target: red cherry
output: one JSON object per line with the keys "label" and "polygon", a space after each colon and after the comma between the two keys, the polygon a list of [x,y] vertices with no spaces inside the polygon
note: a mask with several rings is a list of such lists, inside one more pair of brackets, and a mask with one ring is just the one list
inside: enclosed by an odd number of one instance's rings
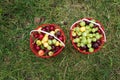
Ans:
{"label": "red cherry", "polygon": [[33,46],[35,49],[37,45],[34,43]]}
{"label": "red cherry", "polygon": [[36,38],[38,38],[40,36],[36,34],[36,35],[33,36]]}
{"label": "red cherry", "polygon": [[50,27],[48,26],[45,27],[45,28],[48,33],[50,31]]}
{"label": "red cherry", "polygon": [[100,47],[101,44],[101,41],[99,40],[96,41]]}
{"label": "red cherry", "polygon": [[36,39],[37,38],[39,37],[39,33],[38,32],[34,32],[33,35]]}
{"label": "red cherry", "polygon": [[44,27],[41,29],[44,31],[46,31],[46,28]]}
{"label": "red cherry", "polygon": [[44,49],[45,54],[46,54],[50,51],[48,49]]}
{"label": "red cherry", "polygon": [[42,40],[44,36],[43,34],[40,34],[39,37],[40,40]]}
{"label": "red cherry", "polygon": [[40,50],[40,47],[38,46],[36,46],[36,50]]}
{"label": "red cherry", "polygon": [[55,45],[50,46],[52,47],[52,50],[55,50]]}
{"label": "red cherry", "polygon": [[60,30],[59,32],[58,30],[55,34],[55,36],[59,37],[61,34]]}
{"label": "red cherry", "polygon": [[99,28],[98,25],[94,25],[94,28]]}
{"label": "red cherry", "polygon": [[98,33],[102,34],[101,30],[99,28]]}
{"label": "red cherry", "polygon": [[58,38],[62,41],[64,41],[64,37],[62,36],[61,36]]}
{"label": "red cherry", "polygon": [[96,49],[100,46],[99,45],[97,42],[94,42],[92,45],[93,48]]}
{"label": "red cherry", "polygon": [[47,37],[51,40],[55,38],[54,37],[50,35]]}
{"label": "red cherry", "polygon": [[55,47],[55,52],[59,51],[60,47],[58,46]]}
{"label": "red cherry", "polygon": [[55,27],[54,26],[50,26],[50,30],[53,31],[55,30]]}
{"label": "red cherry", "polygon": [[35,44],[33,46],[35,50],[40,50],[40,47]]}
{"label": "red cherry", "polygon": [[85,46],[79,48],[82,50],[86,50],[87,52],[88,48],[85,44]]}

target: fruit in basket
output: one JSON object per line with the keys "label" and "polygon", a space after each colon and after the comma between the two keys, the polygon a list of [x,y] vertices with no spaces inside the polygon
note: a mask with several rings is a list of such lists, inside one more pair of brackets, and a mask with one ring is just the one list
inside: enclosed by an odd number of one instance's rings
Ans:
{"label": "fruit in basket", "polygon": [[78,48],[82,51],[87,52],[94,52],[94,50],[99,48],[101,44],[101,40],[99,39],[101,39],[103,35],[99,33],[102,31],[99,29],[99,27],[94,24],[95,20],[91,20],[90,22],[86,21],[82,20],[84,21],[79,22],[73,27],[71,32],[72,40],[72,41],[75,47],[76,46]]}
{"label": "fruit in basket", "polygon": [[39,37],[40,40],[42,40],[44,36],[43,34],[40,34]]}
{"label": "fruit in basket", "polygon": [[35,50],[38,50],[36,51],[40,50],[40,46],[37,46],[37,44],[33,44],[35,45],[33,46]]}
{"label": "fruit in basket", "polygon": [[60,44],[58,40],[55,45],[56,46],[60,46]]}
{"label": "fruit in basket", "polygon": [[40,47],[38,46],[36,46],[36,50],[40,50]]}
{"label": "fruit in basket", "polygon": [[92,23],[90,23],[89,26],[92,27],[95,25]]}
{"label": "fruit in basket", "polygon": [[48,33],[50,31],[50,27],[48,26],[45,27],[45,28]]}
{"label": "fruit in basket", "polygon": [[84,32],[86,29],[86,27],[81,27],[80,30],[82,32]]}
{"label": "fruit in basket", "polygon": [[38,52],[39,56],[43,56],[44,55],[44,51],[43,50],[39,50]]}
{"label": "fruit in basket", "polygon": [[94,52],[94,49],[93,48],[89,48],[89,52]]}
{"label": "fruit in basket", "polygon": [[50,56],[53,56],[54,53],[51,51],[47,54]]}
{"label": "fruit in basket", "polygon": [[48,44],[51,45],[52,45],[52,40],[48,40]]}
{"label": "fruit in basket", "polygon": [[40,30],[47,31],[45,27],[44,27]]}
{"label": "fruit in basket", "polygon": [[41,45],[41,41],[39,40],[37,40],[36,43],[39,47]]}
{"label": "fruit in basket", "polygon": [[54,44],[56,44],[57,40],[55,39],[53,39],[52,42]]}
{"label": "fruit in basket", "polygon": [[101,41],[100,40],[95,41],[97,42],[100,47]]}
{"label": "fruit in basket", "polygon": [[59,37],[61,34],[60,30],[59,32],[58,30],[55,34],[56,37]]}
{"label": "fruit in basket", "polygon": [[51,31],[50,34],[54,35],[55,33],[55,31]]}
{"label": "fruit in basket", "polygon": [[72,35],[72,36],[76,36],[77,35],[73,30]]}
{"label": "fruit in basket", "polygon": [[43,31],[48,32],[48,34],[43,32],[37,31],[39,32],[31,32],[33,33],[33,37],[35,37],[31,39],[33,39],[32,43],[33,41],[32,45],[35,51],[40,56],[52,56],[58,52],[63,46],[63,44],[59,41],[60,39],[63,43],[65,41],[64,36],[64,35],[61,30],[55,27],[55,25],[48,25],[46,26],[41,27],[37,30],[39,30],[39,29]]}
{"label": "fruit in basket", "polygon": [[47,34],[43,37],[42,42],[43,43],[44,43],[48,41],[48,35]]}
{"label": "fruit in basket", "polygon": [[39,37],[39,34],[35,32],[33,35],[36,39],[37,38]]}
{"label": "fruit in basket", "polygon": [[48,47],[50,45],[46,42],[42,44],[45,46],[43,47]]}
{"label": "fruit in basket", "polygon": [[52,47],[52,50],[55,50],[56,46],[55,48],[55,45],[50,46]]}
{"label": "fruit in basket", "polygon": [[48,46],[47,49],[50,50],[53,48],[50,46]]}
{"label": "fruit in basket", "polygon": [[54,39],[54,37],[50,35],[49,34],[48,39],[50,39],[50,40]]}
{"label": "fruit in basket", "polygon": [[83,21],[81,21],[80,24],[80,26],[85,26],[87,24]]}
{"label": "fruit in basket", "polygon": [[63,36],[59,36],[59,39],[62,41],[64,41],[64,37]]}
{"label": "fruit in basket", "polygon": [[55,27],[54,26],[50,26],[50,30],[53,31],[55,30]]}
{"label": "fruit in basket", "polygon": [[99,43],[95,42],[93,42],[92,45],[93,48],[96,49],[99,47]]}
{"label": "fruit in basket", "polygon": [[56,46],[54,52],[57,52],[60,48],[60,46]]}
{"label": "fruit in basket", "polygon": [[86,46],[80,46],[80,49],[83,50],[87,50],[89,48]]}

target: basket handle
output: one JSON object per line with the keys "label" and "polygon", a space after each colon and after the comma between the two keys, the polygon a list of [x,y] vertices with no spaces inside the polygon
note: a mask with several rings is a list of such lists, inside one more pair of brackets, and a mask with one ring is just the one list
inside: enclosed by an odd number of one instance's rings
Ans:
{"label": "basket handle", "polygon": [[62,43],[62,44],[65,48],[65,44],[58,38],[54,35],[45,31],[44,31],[40,29],[36,30],[34,30],[30,31],[30,36],[32,32],[41,32],[49,35],[54,37],[56,39],[61,43]]}
{"label": "basket handle", "polygon": [[83,20],[79,20],[74,23],[71,27],[70,29],[72,30],[72,28],[75,24],[80,22],[83,21],[87,21],[92,23],[98,25],[99,29],[103,32],[104,38],[104,42],[106,42],[106,37],[105,33],[100,24],[97,23],[92,21],[85,18],[81,19]]}

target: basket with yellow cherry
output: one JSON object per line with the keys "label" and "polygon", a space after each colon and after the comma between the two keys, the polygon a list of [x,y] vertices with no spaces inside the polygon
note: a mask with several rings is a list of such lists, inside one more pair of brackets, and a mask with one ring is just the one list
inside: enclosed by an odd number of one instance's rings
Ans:
{"label": "basket with yellow cherry", "polygon": [[74,47],[76,49],[80,52],[86,54],[90,54],[96,52],[101,49],[104,44],[105,41],[106,43],[106,36],[105,34],[103,25],[97,20],[95,20],[92,18],[85,18],[81,19],[77,21],[71,26],[70,33],[70,38],[72,42],[72,44]]}
{"label": "basket with yellow cherry", "polygon": [[45,24],[38,26],[38,28],[35,28],[37,29],[31,31],[30,34],[30,47],[34,54],[39,57],[44,58],[48,58],[56,56],[62,51],[65,46],[65,37],[64,33],[60,27],[58,25],[54,24]]}

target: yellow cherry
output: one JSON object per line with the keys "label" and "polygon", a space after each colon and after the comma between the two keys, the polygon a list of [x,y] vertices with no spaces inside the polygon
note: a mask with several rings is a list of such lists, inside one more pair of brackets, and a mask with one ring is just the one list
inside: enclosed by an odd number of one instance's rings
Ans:
{"label": "yellow cherry", "polygon": [[49,46],[47,42],[43,43],[44,47],[48,47]]}
{"label": "yellow cherry", "polygon": [[55,32],[60,31],[60,29],[55,29]]}
{"label": "yellow cherry", "polygon": [[36,43],[38,46],[41,45],[41,41],[39,40],[37,40]]}
{"label": "yellow cherry", "polygon": [[87,29],[85,27],[81,27],[80,30],[82,32],[83,32]]}
{"label": "yellow cherry", "polygon": [[51,51],[47,54],[50,56],[53,56],[54,53]]}
{"label": "yellow cherry", "polygon": [[57,41],[55,45],[58,46],[61,44]]}
{"label": "yellow cherry", "polygon": [[51,31],[50,34],[54,35],[55,33],[55,31]]}

